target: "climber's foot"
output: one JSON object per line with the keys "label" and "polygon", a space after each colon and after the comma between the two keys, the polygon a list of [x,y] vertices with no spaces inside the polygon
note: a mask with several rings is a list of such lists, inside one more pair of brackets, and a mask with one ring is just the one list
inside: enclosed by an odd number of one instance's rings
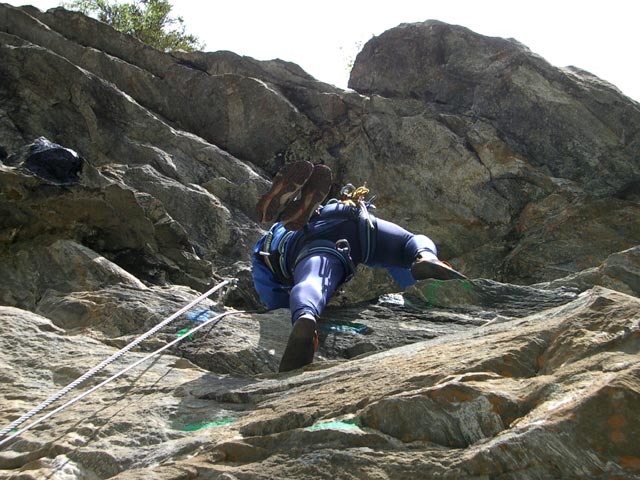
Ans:
{"label": "climber's foot", "polygon": [[315,351],[318,345],[318,336],[316,328],[316,322],[311,316],[301,316],[294,324],[279,366],[279,372],[285,372],[297,369],[312,363]]}
{"label": "climber's foot", "polygon": [[446,280],[459,279],[467,279],[467,277],[454,269],[446,263],[436,258],[431,259],[419,259],[411,266],[411,271],[413,278],[417,280],[430,279]]}
{"label": "climber's foot", "polygon": [[262,222],[274,222],[285,208],[288,202],[294,199],[313,172],[313,164],[307,161],[300,161],[283,166],[275,177],[271,189],[266,194],[261,197],[256,206],[256,210],[260,216]]}
{"label": "climber's foot", "polygon": [[313,213],[329,193],[332,182],[332,173],[330,168],[324,165],[319,164],[314,166],[311,175],[300,191],[299,199],[289,202],[281,216],[281,220],[287,230],[297,230],[301,228],[306,224]]}

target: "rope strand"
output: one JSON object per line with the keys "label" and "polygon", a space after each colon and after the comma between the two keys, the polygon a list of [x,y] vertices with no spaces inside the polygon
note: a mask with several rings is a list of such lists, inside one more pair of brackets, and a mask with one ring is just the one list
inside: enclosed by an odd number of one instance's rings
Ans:
{"label": "rope strand", "polygon": [[80,394],[54,410],[4,439],[0,441],[0,447],[4,445],[23,433],[32,428],[73,404],[107,384],[121,376],[125,373],[146,361],[161,353],[165,350],[178,343],[197,331],[214,322],[217,323],[224,317],[233,314],[247,313],[243,311],[232,310],[227,312],[222,313],[205,321],[192,329],[184,335],[177,338],[155,351],[125,368],[88,390]]}
{"label": "rope strand", "polygon": [[[0,438],[4,437],[10,432],[43,410],[69,392],[119,358],[133,348],[184,313],[195,305],[211,295],[226,285],[232,283],[232,280],[224,280],[164,320],[153,328],[130,343],[65,387],[44,401],[0,431]],[[1,446],[5,441],[4,439],[0,444]]]}

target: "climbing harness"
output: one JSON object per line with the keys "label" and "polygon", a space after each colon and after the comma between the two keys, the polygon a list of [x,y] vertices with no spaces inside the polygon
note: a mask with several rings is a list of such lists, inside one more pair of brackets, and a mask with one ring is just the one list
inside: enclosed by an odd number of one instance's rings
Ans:
{"label": "climbing harness", "polygon": [[[370,257],[374,246],[372,231],[376,228],[374,219],[369,213],[368,209],[376,209],[372,202],[375,196],[366,202],[365,197],[369,192],[366,183],[362,186],[357,188],[350,184],[345,185],[341,190],[339,203],[335,200],[329,202],[327,206],[319,208],[320,218],[345,218],[353,212],[353,218],[363,220],[366,226],[362,225],[360,229],[362,233],[363,252],[365,252],[365,260]],[[283,285],[292,285],[292,279],[287,261],[287,248],[290,239],[294,236],[295,231],[287,231],[279,221],[271,227],[265,236],[263,241],[257,247],[257,253],[277,281]],[[350,255],[350,248],[345,255],[339,251],[350,277],[355,270]],[[310,251],[306,250],[300,255],[294,263],[294,267],[301,258],[307,255]],[[323,247],[333,248],[335,254],[336,246],[323,245]],[[339,208],[338,205],[345,205]]]}
{"label": "climbing harness", "polygon": [[88,379],[100,371],[133,348],[200,302],[225,286],[235,284],[235,279],[229,279],[223,281],[204,293],[148,331],[59,391],[0,431],[0,447],[6,443],[67,407],[106,384],[117,378],[131,369],[176,344],[207,325],[219,321],[224,317],[231,314],[246,313],[242,311],[231,310],[208,319],[181,336],[99,384],[25,427],[17,431],[12,432],[18,427]]}
{"label": "climbing harness", "polygon": [[281,223],[276,223],[270,229],[265,238],[264,243],[258,253],[262,258],[265,264],[278,280],[281,284],[290,284],[291,280],[286,263],[286,248],[288,241],[295,233],[295,231],[287,231]]}
{"label": "climbing harness", "polygon": [[[341,251],[337,250],[335,242],[318,240],[324,232],[335,227],[336,221],[356,221],[358,239],[355,251],[361,254],[357,260],[366,264],[375,256],[377,220],[374,216],[369,214],[369,209],[376,209],[372,202],[375,197],[365,201],[365,197],[370,191],[365,185],[357,188],[350,184],[342,188],[339,197],[328,201],[324,206],[320,206],[309,222],[302,231],[288,231],[281,222],[275,223],[269,230],[254,246],[252,258],[252,274],[255,288],[262,304],[270,310],[288,306],[290,291],[293,284],[292,273],[300,260],[312,253],[321,252],[336,256],[344,266],[346,280],[351,279],[355,271],[350,245],[348,250],[343,250],[346,244],[339,244]],[[291,247],[298,252],[296,257],[289,254]]]}
{"label": "climbing harness", "polygon": [[338,258],[342,264],[345,272],[345,277],[344,282],[347,282],[353,278],[356,268],[350,254],[350,245],[346,239],[339,240],[335,243],[329,240],[314,240],[301,249],[294,263],[294,269],[300,261],[309,256],[321,253],[331,255]]}
{"label": "climbing harness", "polygon": [[348,272],[346,277],[345,282],[347,282],[351,280],[355,274],[356,269],[355,265],[351,256],[351,248],[348,240],[344,239],[339,239],[335,244],[336,249],[342,256],[348,264]]}

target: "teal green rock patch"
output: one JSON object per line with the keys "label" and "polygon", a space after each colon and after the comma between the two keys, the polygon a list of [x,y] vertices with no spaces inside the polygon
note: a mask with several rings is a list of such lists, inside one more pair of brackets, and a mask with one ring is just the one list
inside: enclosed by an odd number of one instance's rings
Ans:
{"label": "teal green rock patch", "polygon": [[479,294],[475,291],[473,282],[466,280],[453,280],[449,281],[435,280],[428,280],[420,282],[414,286],[410,287],[404,294],[406,302],[410,305],[420,305],[424,308],[440,307],[443,308],[453,308],[464,307],[477,304]]}
{"label": "teal green rock patch", "polygon": [[218,420],[187,425],[182,430],[187,432],[201,430],[201,429],[217,427],[230,424],[235,422],[236,420],[232,418],[224,418]]}
{"label": "teal green rock patch", "polygon": [[357,323],[349,322],[343,322],[339,323],[320,323],[319,328],[320,332],[327,334],[332,333],[362,333],[366,331],[368,327],[366,325]]}

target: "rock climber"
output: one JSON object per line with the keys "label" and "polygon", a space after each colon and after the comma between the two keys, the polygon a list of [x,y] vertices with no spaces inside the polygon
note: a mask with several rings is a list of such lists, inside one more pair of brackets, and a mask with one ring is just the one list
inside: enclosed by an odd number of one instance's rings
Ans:
{"label": "rock climber", "polygon": [[304,161],[286,164],[275,177],[271,188],[259,201],[256,208],[263,222],[276,222],[256,244],[253,253],[253,275],[254,285],[263,304],[269,309],[290,308],[293,327],[279,367],[281,373],[311,364],[318,345],[317,322],[330,298],[341,284],[351,279],[358,264],[387,268],[403,290],[421,279],[431,278],[445,280],[467,278],[438,259],[435,243],[425,235],[416,235],[393,223],[375,217],[368,211],[373,206],[363,198],[369,192],[366,187],[355,188],[349,184],[340,191],[340,199],[334,199],[320,206],[330,191],[332,183],[332,173],[329,167]]}

